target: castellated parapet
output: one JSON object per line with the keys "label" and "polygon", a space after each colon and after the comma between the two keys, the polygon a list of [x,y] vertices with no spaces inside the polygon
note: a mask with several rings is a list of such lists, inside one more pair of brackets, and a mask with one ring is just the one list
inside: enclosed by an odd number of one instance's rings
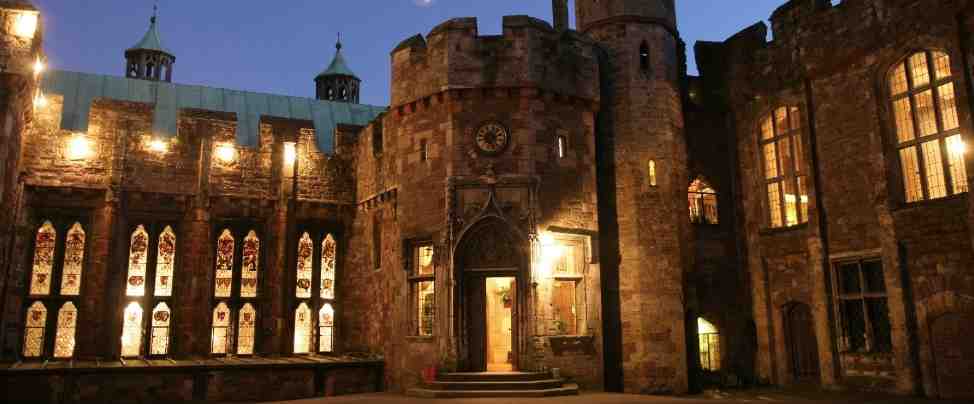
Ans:
{"label": "castellated parapet", "polygon": [[397,107],[447,90],[494,87],[520,88],[532,87],[566,96],[595,101],[599,98],[597,64],[592,53],[592,42],[573,32],[558,33],[547,22],[527,16],[506,16],[503,20],[503,35],[481,36],[478,32],[476,18],[456,18],[438,25],[425,37],[417,35],[402,42],[392,52],[392,84],[391,107]]}

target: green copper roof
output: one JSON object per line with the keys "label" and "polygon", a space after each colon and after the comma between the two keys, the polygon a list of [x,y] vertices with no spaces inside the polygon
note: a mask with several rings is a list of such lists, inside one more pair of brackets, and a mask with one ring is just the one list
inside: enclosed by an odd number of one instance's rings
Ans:
{"label": "green copper roof", "polygon": [[318,77],[340,75],[349,76],[358,78],[348,67],[341,52],[342,45],[340,41],[336,45],[336,53],[334,58],[328,68],[319,74]]}
{"label": "green copper roof", "polygon": [[158,29],[157,19],[154,15],[150,21],[150,27],[142,39],[127,51],[140,50],[148,50],[157,51],[173,55],[173,54],[165,48],[162,44],[161,38]]}

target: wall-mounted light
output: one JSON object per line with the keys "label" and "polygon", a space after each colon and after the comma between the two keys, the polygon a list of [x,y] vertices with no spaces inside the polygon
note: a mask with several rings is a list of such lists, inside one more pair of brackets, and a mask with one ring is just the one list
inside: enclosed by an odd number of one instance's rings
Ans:
{"label": "wall-mounted light", "polygon": [[296,147],[295,143],[291,142],[285,142],[284,145],[284,159],[285,165],[292,168],[296,160]]}
{"label": "wall-mounted light", "polygon": [[39,76],[44,71],[46,67],[44,63],[42,61],[40,57],[38,57],[35,61],[33,65],[33,70],[35,77]]}
{"label": "wall-mounted light", "polygon": [[169,142],[163,139],[155,137],[148,141],[148,148],[153,151],[160,154],[168,152],[169,148]]}
{"label": "wall-mounted light", "polygon": [[236,157],[236,150],[235,146],[229,143],[222,143],[216,146],[215,153],[217,159],[224,163],[230,163],[234,161]]}
{"label": "wall-mounted light", "polygon": [[66,154],[69,160],[81,160],[86,159],[92,155],[92,146],[90,141],[85,134],[78,133],[68,138]]}
{"label": "wall-mounted light", "polygon": [[30,11],[25,11],[17,14],[15,18],[13,29],[15,35],[20,37],[33,39],[37,29],[39,14],[38,12]]}
{"label": "wall-mounted light", "polygon": [[549,278],[554,271],[554,268],[558,262],[565,254],[565,247],[558,242],[550,232],[541,232],[538,237],[538,254],[537,261],[535,265],[537,279]]}
{"label": "wall-mounted light", "polygon": [[37,94],[34,98],[33,103],[35,108],[43,108],[47,106],[48,105],[48,101],[42,92],[38,90]]}

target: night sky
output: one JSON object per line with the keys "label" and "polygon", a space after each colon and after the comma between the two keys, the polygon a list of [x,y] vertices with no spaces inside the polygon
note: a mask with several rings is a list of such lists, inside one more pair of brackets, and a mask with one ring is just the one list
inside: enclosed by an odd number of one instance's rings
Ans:
{"label": "night sky", "polygon": [[[451,17],[478,16],[481,34],[500,34],[502,15],[525,14],[551,21],[550,0],[177,0],[160,0],[160,27],[164,45],[175,53],[174,82],[309,97],[314,97],[313,78],[328,65],[333,55],[337,31],[342,33],[345,55],[351,68],[363,81],[361,102],[385,106],[389,99],[390,62],[389,53],[401,40],[418,33],[427,34],[432,27]],[[46,51],[52,68],[120,76],[124,71],[124,50],[135,44],[146,31],[154,0],[32,0],[43,12]],[[690,48],[698,40],[721,40],[769,16],[785,0],[677,0],[679,31]],[[690,54],[690,72],[697,72]]]}

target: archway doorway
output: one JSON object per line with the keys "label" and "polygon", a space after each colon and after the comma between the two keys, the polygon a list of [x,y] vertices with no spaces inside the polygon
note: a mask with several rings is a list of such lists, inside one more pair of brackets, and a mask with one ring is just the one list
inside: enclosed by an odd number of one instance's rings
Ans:
{"label": "archway doorway", "polygon": [[943,399],[974,399],[974,390],[969,386],[974,378],[974,346],[967,340],[974,332],[974,314],[963,315],[954,313],[950,313],[940,317],[931,324],[931,331],[932,349],[934,357],[935,375],[939,397]]}
{"label": "archway doorway", "polygon": [[817,349],[817,341],[814,333],[812,312],[808,305],[801,303],[793,303],[785,308],[785,323],[786,341],[793,382],[819,383],[819,359]]}
{"label": "archway doorway", "polygon": [[528,264],[528,245],[511,226],[497,218],[489,218],[478,223],[466,231],[456,249],[455,258],[457,307],[455,325],[459,341],[459,366],[461,371],[476,372],[498,372],[518,370],[519,338],[522,332],[523,309],[525,305],[526,276],[521,276]]}

